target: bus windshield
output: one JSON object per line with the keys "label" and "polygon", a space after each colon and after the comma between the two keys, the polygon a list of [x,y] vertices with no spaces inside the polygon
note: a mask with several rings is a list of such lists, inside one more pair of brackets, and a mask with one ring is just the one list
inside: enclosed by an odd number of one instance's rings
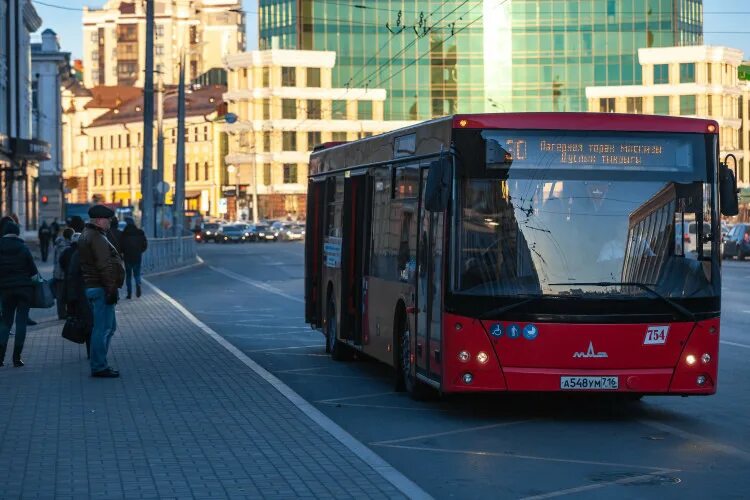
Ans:
{"label": "bus windshield", "polygon": [[572,133],[532,131],[494,131],[481,132],[487,144],[485,165],[459,169],[457,220],[453,293],[486,296],[569,296],[591,298],[649,297],[648,289],[670,298],[705,297],[719,295],[713,283],[711,262],[715,257],[713,193],[704,137],[698,134]]}

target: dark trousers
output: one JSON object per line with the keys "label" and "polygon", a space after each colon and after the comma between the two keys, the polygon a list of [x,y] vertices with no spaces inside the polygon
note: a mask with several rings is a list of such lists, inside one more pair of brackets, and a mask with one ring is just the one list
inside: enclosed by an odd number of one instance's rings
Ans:
{"label": "dark trousers", "polygon": [[49,243],[50,243],[48,239],[41,239],[40,242],[40,248],[42,260],[44,262],[46,262],[48,257],[49,249]]}
{"label": "dark trousers", "polygon": [[135,278],[135,282],[137,287],[141,287],[141,262],[140,260],[136,262],[125,262],[126,280],[127,293],[130,295],[132,294],[132,278]]}
{"label": "dark trousers", "polygon": [[13,353],[14,357],[20,357],[24,345],[26,334],[27,321],[30,305],[29,295],[21,291],[14,290],[1,292],[2,312],[2,321],[0,321],[0,354],[4,356],[8,341],[11,328],[15,322],[15,336],[14,349]]}
{"label": "dark trousers", "polygon": [[64,296],[65,284],[63,280],[56,279],[54,283],[55,289],[56,306],[58,319],[65,319],[67,316],[67,309]]}

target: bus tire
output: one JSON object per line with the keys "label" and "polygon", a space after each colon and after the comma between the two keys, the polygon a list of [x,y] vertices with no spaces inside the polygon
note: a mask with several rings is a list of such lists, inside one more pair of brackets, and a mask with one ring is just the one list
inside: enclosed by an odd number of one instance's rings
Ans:
{"label": "bus tire", "polygon": [[401,386],[414,400],[423,400],[428,398],[430,394],[429,387],[422,382],[418,380],[411,370],[411,335],[408,322],[404,314],[399,314],[396,324],[397,325],[398,353],[399,353],[398,360],[396,382],[397,391]]}
{"label": "bus tire", "polygon": [[332,359],[336,361],[342,361],[349,358],[349,350],[347,346],[338,340],[337,335],[338,332],[336,314],[336,306],[332,299],[329,298],[327,309],[326,334],[326,352],[330,353]]}

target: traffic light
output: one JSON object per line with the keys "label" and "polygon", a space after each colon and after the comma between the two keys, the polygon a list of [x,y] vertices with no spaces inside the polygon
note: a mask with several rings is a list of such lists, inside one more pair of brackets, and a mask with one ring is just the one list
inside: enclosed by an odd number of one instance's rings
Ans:
{"label": "traffic light", "polygon": [[43,204],[47,204],[49,200],[47,195],[42,195],[41,198],[41,203]]}

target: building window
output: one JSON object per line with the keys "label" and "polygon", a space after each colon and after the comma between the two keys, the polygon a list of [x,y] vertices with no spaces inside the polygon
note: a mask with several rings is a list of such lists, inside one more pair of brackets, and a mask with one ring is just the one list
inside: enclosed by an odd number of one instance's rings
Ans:
{"label": "building window", "polygon": [[295,99],[282,99],[282,119],[297,119],[297,104]]}
{"label": "building window", "polygon": [[203,139],[204,141],[208,141],[209,137],[208,130],[208,126],[204,126],[203,133]]}
{"label": "building window", "polygon": [[333,100],[332,103],[332,119],[347,119],[347,101],[343,100]]}
{"label": "building window", "polygon": [[695,63],[680,63],[680,83],[695,83]]}
{"label": "building window", "polygon": [[297,151],[296,136],[296,131],[283,131],[282,134],[282,151]]}
{"label": "building window", "polygon": [[670,115],[670,105],[669,100],[670,100],[669,96],[654,96],[654,114],[661,115]]}
{"label": "building window", "polygon": [[159,38],[164,36],[164,25],[160,24],[156,24],[158,25],[155,25],[155,35],[158,39]]}
{"label": "building window", "polygon": [[204,180],[208,181],[209,179],[209,164],[210,163],[206,162],[204,164]]}
{"label": "building window", "polygon": [[271,118],[270,107],[270,99],[263,99],[262,107],[263,109],[263,119],[267,120]]}
{"label": "building window", "polygon": [[103,169],[96,169],[95,171],[94,184],[96,186],[102,186],[104,183],[104,173]]}
{"label": "building window", "polygon": [[292,87],[296,86],[296,67],[281,67],[282,75],[282,87]]}
{"label": "building window", "polygon": [[90,36],[90,41],[96,43],[98,40],[98,35],[96,31],[93,31]]}
{"label": "building window", "polygon": [[615,98],[600,98],[600,112],[608,113],[615,112]]}
{"label": "building window", "polygon": [[680,97],[680,115],[696,115],[696,95],[684,95]]}
{"label": "building window", "polygon": [[288,184],[292,184],[297,183],[297,164],[291,163],[284,163],[283,166],[283,183]]}
{"label": "building window", "polygon": [[[176,143],[176,129],[172,129],[171,132],[171,143],[174,144]],[[140,143],[140,139],[139,137],[139,141]]]}
{"label": "building window", "polygon": [[262,70],[262,85],[265,89],[266,88],[270,87],[270,71],[269,67],[263,67]]}
{"label": "building window", "polygon": [[712,116],[713,114],[713,96],[709,94],[709,95],[706,96],[707,106],[707,116]]}
{"label": "building window", "polygon": [[307,87],[316,87],[316,88],[321,86],[321,75],[320,68],[307,68]]}
{"label": "building window", "polygon": [[308,119],[321,119],[321,100],[307,100],[307,113]]}
{"label": "building window", "polygon": [[372,101],[358,101],[357,104],[358,105],[357,110],[357,115],[358,119],[363,120],[371,120],[373,116]]}
{"label": "building window", "polygon": [[271,132],[267,131],[263,131],[263,149],[266,153],[271,151]]}
{"label": "building window", "polygon": [[654,67],[654,75],[653,73],[654,80],[654,84],[669,84],[669,68],[668,64],[655,64]]}
{"label": "building window", "polygon": [[127,175],[127,184],[130,185],[131,185],[131,167],[128,167],[126,171]]}
{"label": "building window", "polygon": [[267,186],[271,185],[271,164],[269,163],[264,163],[263,166],[263,182],[265,186]]}
{"label": "building window", "polygon": [[195,127],[193,130],[193,135],[194,139],[193,142],[198,142],[199,140],[199,134],[198,127]]}
{"label": "building window", "polygon": [[321,132],[317,131],[313,132],[307,132],[307,142],[308,142],[307,146],[310,151],[317,145],[321,144]]}
{"label": "building window", "polygon": [[126,147],[129,148],[131,147],[131,137],[129,133],[128,132],[125,136],[126,138]]}
{"label": "building window", "polygon": [[711,63],[706,63],[706,79],[707,83],[711,84],[713,79],[712,76],[712,72],[713,64]]}
{"label": "building window", "polygon": [[156,44],[154,47],[154,54],[158,56],[160,56],[164,54],[164,49],[163,45],[160,44]]}
{"label": "building window", "polygon": [[200,180],[199,174],[200,172],[200,166],[198,162],[196,162],[194,166],[194,180],[196,181]]}
{"label": "building window", "polygon": [[627,97],[626,100],[627,109],[627,113],[632,113],[641,114],[643,111],[643,97]]}
{"label": "building window", "polygon": [[345,132],[333,132],[332,135],[332,141],[337,142],[346,142],[347,140],[347,133]]}

